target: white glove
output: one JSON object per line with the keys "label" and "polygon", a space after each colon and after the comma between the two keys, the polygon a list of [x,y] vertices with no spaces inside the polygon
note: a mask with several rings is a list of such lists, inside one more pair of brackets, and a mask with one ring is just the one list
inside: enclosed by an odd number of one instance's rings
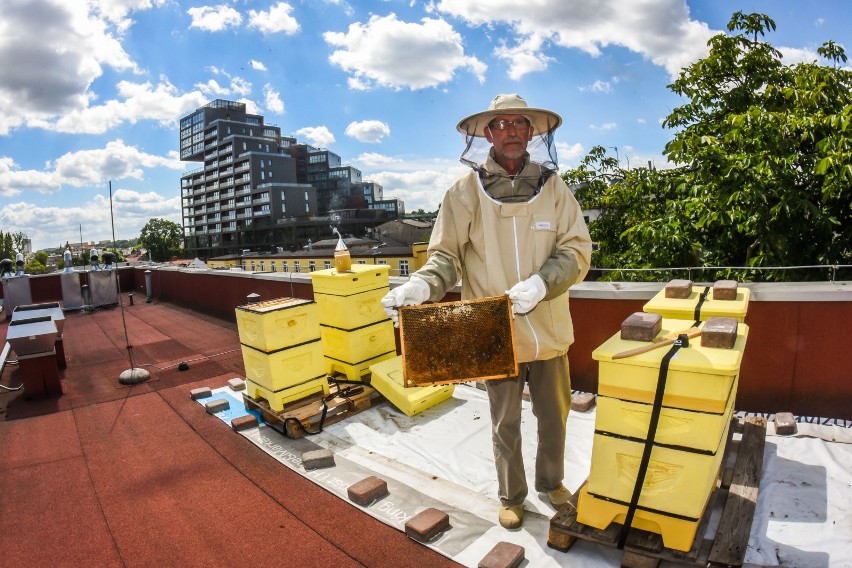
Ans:
{"label": "white glove", "polygon": [[534,274],[529,278],[514,285],[507,293],[512,303],[512,309],[515,314],[524,314],[530,312],[544,297],[546,293],[546,286],[543,280],[538,274]]}
{"label": "white glove", "polygon": [[391,290],[382,298],[381,303],[385,312],[393,322],[395,327],[399,327],[398,315],[397,308],[402,306],[417,305],[421,304],[429,299],[430,293],[429,285],[421,278],[412,276],[409,281]]}

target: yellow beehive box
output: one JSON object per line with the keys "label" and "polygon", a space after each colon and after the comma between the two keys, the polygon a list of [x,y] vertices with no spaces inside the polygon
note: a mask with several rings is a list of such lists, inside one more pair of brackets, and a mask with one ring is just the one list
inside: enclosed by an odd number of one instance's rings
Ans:
{"label": "yellow beehive box", "polygon": [[[733,349],[701,348],[699,336],[690,340],[689,347],[680,349],[675,357],[670,360],[663,406],[716,413],[723,413],[728,405],[734,382],[737,378],[748,333],[748,325],[740,323],[737,328],[737,336]],[[619,331],[592,353],[593,359],[599,362],[598,395],[644,403],[653,403],[662,359],[670,347],[661,347],[641,354],[614,360],[613,355],[648,344],[644,342],[621,340]],[[689,326],[687,321],[663,318],[661,335],[683,330]]]}
{"label": "yellow beehive box", "polygon": [[370,366],[371,376],[370,384],[384,396],[397,408],[407,415],[412,416],[437,404],[451,397],[454,390],[454,384],[404,388],[402,364],[402,356],[397,356],[380,363]]}
{"label": "yellow beehive box", "polygon": [[254,383],[272,391],[277,391],[313,378],[325,373],[325,367],[321,340],[317,339],[310,342],[268,353],[258,350],[246,345],[241,345],[246,377]]}
{"label": "yellow beehive box", "polygon": [[319,320],[321,324],[348,330],[388,320],[387,316],[381,304],[381,300],[390,289],[387,285],[382,287],[346,296],[314,292],[314,297],[319,309]]}
{"label": "yellow beehive box", "polygon": [[316,377],[302,383],[297,384],[278,390],[269,389],[257,384],[250,380],[246,380],[246,395],[255,400],[255,401],[266,400],[272,410],[278,412],[283,412],[285,404],[306,398],[316,393],[321,393],[325,396],[329,396],[330,392],[327,376],[324,373],[322,376]]}
{"label": "yellow beehive box", "polygon": [[[705,451],[715,451],[721,434],[726,427],[732,413],[735,397],[737,380],[732,386],[724,413],[714,413],[674,408],[662,406],[654,439],[659,444],[684,447]],[[641,439],[646,439],[653,406],[649,403],[640,403],[598,395],[597,400],[596,419],[595,426],[597,430],[620,436]]]}
{"label": "yellow beehive box", "polygon": [[319,339],[319,316],[318,307],[314,301],[304,299],[285,297],[236,307],[236,317],[240,342],[260,351],[270,352],[314,340]]}
{"label": "yellow beehive box", "polygon": [[[730,415],[716,443],[713,452],[701,452],[697,450],[677,449],[654,444],[650,457],[640,495],[637,514],[643,509],[696,522],[700,520],[709,497],[714,489],[718,476],[730,425]],[[628,505],[632,497],[644,448],[644,441],[617,437],[596,432],[593,441],[592,459],[587,489],[591,495]]]}
{"label": "yellow beehive box", "polygon": [[326,366],[326,370],[329,375],[336,373],[340,373],[346,375],[347,379],[353,381],[362,381],[363,377],[370,374],[370,368],[376,364],[396,356],[396,351],[391,351],[366,360],[353,363],[339,360],[326,356],[325,358]]}
{"label": "yellow beehive box", "polygon": [[339,271],[335,269],[328,269],[316,271],[310,273],[314,293],[342,296],[348,296],[380,288],[389,287],[389,265],[353,264],[350,271]]}
{"label": "yellow beehive box", "polygon": [[[639,509],[635,514],[631,526],[638,529],[660,534],[666,547],[675,550],[690,551],[700,521],[691,521]],[[613,522],[624,524],[628,507],[625,505],[597,498],[589,494],[585,485],[580,488],[577,509],[577,522],[603,530]]]}
{"label": "yellow beehive box", "polygon": [[396,342],[393,324],[389,319],[378,323],[350,330],[321,325],[321,336],[324,356],[350,363],[357,363],[390,352],[396,352]]}
{"label": "yellow beehive box", "polygon": [[693,285],[689,297],[681,299],[665,297],[665,288],[661,289],[655,296],[644,305],[643,311],[658,314],[665,318],[696,321],[695,311],[702,294],[709,288],[705,299],[700,307],[698,320],[702,321],[712,317],[731,317],[743,323],[747,310],[750,296],[750,289],[738,286],[735,300],[714,300],[712,286]]}

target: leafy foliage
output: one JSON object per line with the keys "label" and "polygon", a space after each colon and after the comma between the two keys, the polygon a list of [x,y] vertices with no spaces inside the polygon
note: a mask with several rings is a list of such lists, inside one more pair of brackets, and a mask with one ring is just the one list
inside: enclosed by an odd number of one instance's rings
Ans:
{"label": "leafy foliage", "polygon": [[[595,265],[616,268],[671,267],[797,267],[852,263],[852,161],[852,72],[839,67],[847,60],[843,48],[829,40],[817,52],[833,65],[810,63],[784,66],[779,52],[761,38],[776,26],[769,16],[736,12],[727,27],[733,34],[718,34],[711,39],[709,56],[684,69],[669,88],[686,99],[663,122],[676,133],[663,152],[678,167],[668,170],[645,168],[625,170],[600,147],[593,149],[578,168],[565,172],[566,182],[583,185],[577,193],[586,208],[600,207],[603,215],[589,227],[600,248]],[[743,270],[704,270],[699,278],[775,279],[780,280],[824,279],[827,274],[805,270],[761,271]],[[848,269],[837,273],[841,278],[850,276]]]}
{"label": "leafy foliage", "polygon": [[140,234],[139,241],[143,246],[151,251],[152,260],[160,262],[167,261],[174,254],[178,252],[183,234],[181,226],[174,222],[163,219],[154,218],[149,220],[143,227]]}

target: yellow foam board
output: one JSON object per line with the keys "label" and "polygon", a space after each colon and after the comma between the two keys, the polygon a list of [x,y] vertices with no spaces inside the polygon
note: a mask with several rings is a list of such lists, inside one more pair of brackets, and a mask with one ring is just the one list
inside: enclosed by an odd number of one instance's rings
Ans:
{"label": "yellow foam board", "polygon": [[403,379],[402,356],[397,356],[390,359],[370,366],[371,376],[371,385],[375,388],[397,408],[409,416],[415,415],[451,397],[454,390],[454,384],[405,388]]}

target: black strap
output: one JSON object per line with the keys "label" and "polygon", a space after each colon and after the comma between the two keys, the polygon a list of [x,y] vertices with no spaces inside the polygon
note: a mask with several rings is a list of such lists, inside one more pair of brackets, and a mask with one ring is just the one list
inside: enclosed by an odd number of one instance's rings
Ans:
{"label": "black strap", "polygon": [[681,347],[688,347],[688,336],[681,333],[661,361],[657,386],[648,429],[648,433],[646,438],[635,485],[624,523],[619,533],[618,542],[618,549],[623,550],[635,514],[649,463],[660,415],[670,361]]}
{"label": "black strap", "polygon": [[700,295],[697,303],[694,310],[694,314],[693,318],[696,322],[700,322],[701,320],[700,316],[701,308],[707,297],[711,289],[708,285]]}

